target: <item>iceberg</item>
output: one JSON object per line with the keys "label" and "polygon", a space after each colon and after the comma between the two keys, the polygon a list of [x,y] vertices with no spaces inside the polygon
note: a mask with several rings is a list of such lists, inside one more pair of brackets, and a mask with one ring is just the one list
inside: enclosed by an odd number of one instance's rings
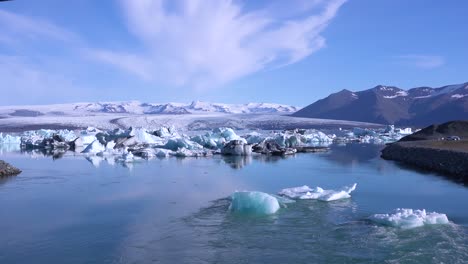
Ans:
{"label": "iceberg", "polygon": [[0,144],[14,144],[18,145],[21,144],[21,137],[17,136],[14,136],[7,134],[4,136],[3,137],[3,133],[0,133]]}
{"label": "iceberg", "polygon": [[434,212],[427,213],[425,209],[421,210],[406,209],[402,208],[398,208],[391,214],[375,214],[369,217],[370,220],[379,224],[402,228],[406,229],[418,227],[426,225],[444,224],[448,224],[449,221],[446,215]]}
{"label": "iceberg", "polygon": [[311,188],[306,185],[298,187],[288,188],[282,190],[277,194],[288,197],[292,199],[311,199],[325,201],[333,201],[342,199],[346,199],[351,197],[350,193],[356,189],[357,184],[356,183],[351,186],[345,186],[338,190],[325,190],[320,187]]}
{"label": "iceberg", "polygon": [[239,136],[235,133],[233,129],[229,128],[225,128],[221,127],[213,130],[212,132],[208,132],[204,135],[200,135],[192,137],[191,140],[206,148],[214,149],[223,147],[225,143],[234,140],[239,140],[246,144],[247,140]]}
{"label": "iceberg", "polygon": [[277,199],[273,196],[266,193],[255,191],[250,192],[246,191],[236,192],[231,195],[231,203],[229,209],[231,212],[249,214],[258,214],[263,215],[274,214],[280,209],[280,205]]}
{"label": "iceberg", "polygon": [[225,155],[242,156],[248,156],[252,155],[252,146],[248,144],[245,144],[245,142],[240,140],[233,140],[229,142],[222,148],[221,153]]}
{"label": "iceberg", "polygon": [[136,143],[140,143],[140,144],[144,143],[151,144],[162,144],[162,140],[160,137],[150,134],[146,129],[142,128],[131,128],[129,135],[133,137],[134,137]]}
{"label": "iceberg", "polygon": [[261,142],[266,139],[266,138],[259,133],[254,131],[254,132],[249,133],[244,136],[247,142],[247,144],[257,144]]}
{"label": "iceberg", "polygon": [[169,139],[163,147],[164,148],[174,151],[185,149],[190,150],[200,150],[204,147],[197,143],[186,138],[182,138],[180,137],[178,138],[173,138]]}
{"label": "iceberg", "polygon": [[97,140],[95,140],[85,148],[82,152],[83,153],[93,153],[95,154],[100,152],[104,152],[106,149],[107,148],[103,145]]}

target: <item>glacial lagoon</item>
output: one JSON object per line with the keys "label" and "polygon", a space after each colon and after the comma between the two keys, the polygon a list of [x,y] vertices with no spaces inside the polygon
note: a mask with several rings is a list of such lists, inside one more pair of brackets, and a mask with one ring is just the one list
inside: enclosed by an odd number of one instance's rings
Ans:
{"label": "glacial lagoon", "polygon": [[[80,155],[68,154],[59,159],[35,153],[20,152],[12,149],[2,151],[0,157],[23,170],[19,176],[0,179],[0,232],[0,263],[468,263],[468,188],[436,174],[416,170],[379,158],[381,145],[363,144],[331,145],[331,152],[296,154],[285,158],[266,156],[234,157],[217,155],[200,158],[157,158],[126,163],[86,158]],[[269,215],[236,214],[229,211],[230,197],[235,191],[255,191],[274,194],[285,188],[307,185],[312,187],[319,186],[325,189],[335,189],[358,183],[350,198],[328,202],[313,200],[298,200]],[[371,215],[390,213],[397,208],[424,209],[446,214],[451,223],[442,225],[429,225],[413,228],[402,228],[380,224],[370,220]]]}

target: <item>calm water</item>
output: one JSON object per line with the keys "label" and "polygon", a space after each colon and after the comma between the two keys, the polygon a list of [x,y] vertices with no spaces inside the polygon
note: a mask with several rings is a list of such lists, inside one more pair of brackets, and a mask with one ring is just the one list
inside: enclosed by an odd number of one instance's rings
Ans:
{"label": "calm water", "polygon": [[[325,154],[302,154],[287,158],[227,158],[219,156],[196,159],[156,159],[125,166],[103,162],[97,167],[85,158],[69,156],[56,160],[49,157],[4,152],[0,157],[24,170],[21,175],[0,180],[0,263],[385,263],[468,263],[468,188],[433,174],[413,171],[378,158],[379,147],[371,145],[349,145],[345,147],[334,146],[332,152]],[[301,201],[280,210],[277,214],[265,217],[231,215],[228,210],[229,201],[225,198],[237,190],[253,190],[275,193],[283,188],[305,185],[335,188],[354,183],[359,184],[351,199],[333,202]],[[424,227],[408,230],[379,226],[365,219],[372,214],[389,212],[398,207],[421,209],[445,213],[454,224]]]}

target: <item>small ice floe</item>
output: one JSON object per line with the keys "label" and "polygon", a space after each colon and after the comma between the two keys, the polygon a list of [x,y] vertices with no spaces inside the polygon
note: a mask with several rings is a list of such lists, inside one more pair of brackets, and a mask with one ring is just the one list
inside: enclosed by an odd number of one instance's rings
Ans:
{"label": "small ice floe", "polygon": [[277,198],[273,196],[266,193],[255,191],[242,191],[240,192],[236,192],[231,195],[231,203],[228,209],[232,212],[248,214],[257,214],[264,215],[273,214],[277,212],[280,208],[280,204]]}
{"label": "small ice floe", "polygon": [[372,221],[381,224],[396,227],[405,228],[405,229],[418,227],[426,225],[443,224],[448,224],[449,221],[446,215],[441,213],[431,212],[427,213],[425,209],[421,210],[417,210],[409,209],[398,208],[391,214],[375,214],[368,218]]}
{"label": "small ice floe", "polygon": [[332,201],[336,200],[349,198],[351,197],[350,193],[356,189],[357,184],[356,183],[351,186],[345,186],[338,190],[325,190],[320,187],[311,188],[306,185],[300,187],[288,188],[282,190],[277,194],[288,197],[292,199],[312,199],[324,201]]}

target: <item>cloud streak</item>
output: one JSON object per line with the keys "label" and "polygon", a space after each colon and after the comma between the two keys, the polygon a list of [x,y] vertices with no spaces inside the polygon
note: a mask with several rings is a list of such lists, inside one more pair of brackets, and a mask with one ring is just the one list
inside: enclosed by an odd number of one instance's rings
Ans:
{"label": "cloud streak", "polygon": [[303,5],[299,11],[303,13],[309,10],[307,15],[285,20],[271,12],[270,6],[246,11],[239,1],[223,0],[214,1],[188,0],[175,1],[159,0],[123,0],[121,2],[129,29],[144,44],[145,50],[138,54],[130,54],[118,51],[109,51],[94,57],[147,80],[150,75],[156,80],[166,82],[172,85],[192,87],[202,89],[216,87],[262,70],[280,67],[300,61],[325,46],[325,39],[321,34],[346,0],[312,1],[307,5]]}
{"label": "cloud streak", "polygon": [[80,37],[74,33],[64,29],[50,22],[37,18],[33,18],[0,10],[0,25],[2,25],[2,30],[0,30],[0,44],[3,40],[3,44],[17,44],[25,40],[31,40],[46,39],[70,42],[80,42]]}

